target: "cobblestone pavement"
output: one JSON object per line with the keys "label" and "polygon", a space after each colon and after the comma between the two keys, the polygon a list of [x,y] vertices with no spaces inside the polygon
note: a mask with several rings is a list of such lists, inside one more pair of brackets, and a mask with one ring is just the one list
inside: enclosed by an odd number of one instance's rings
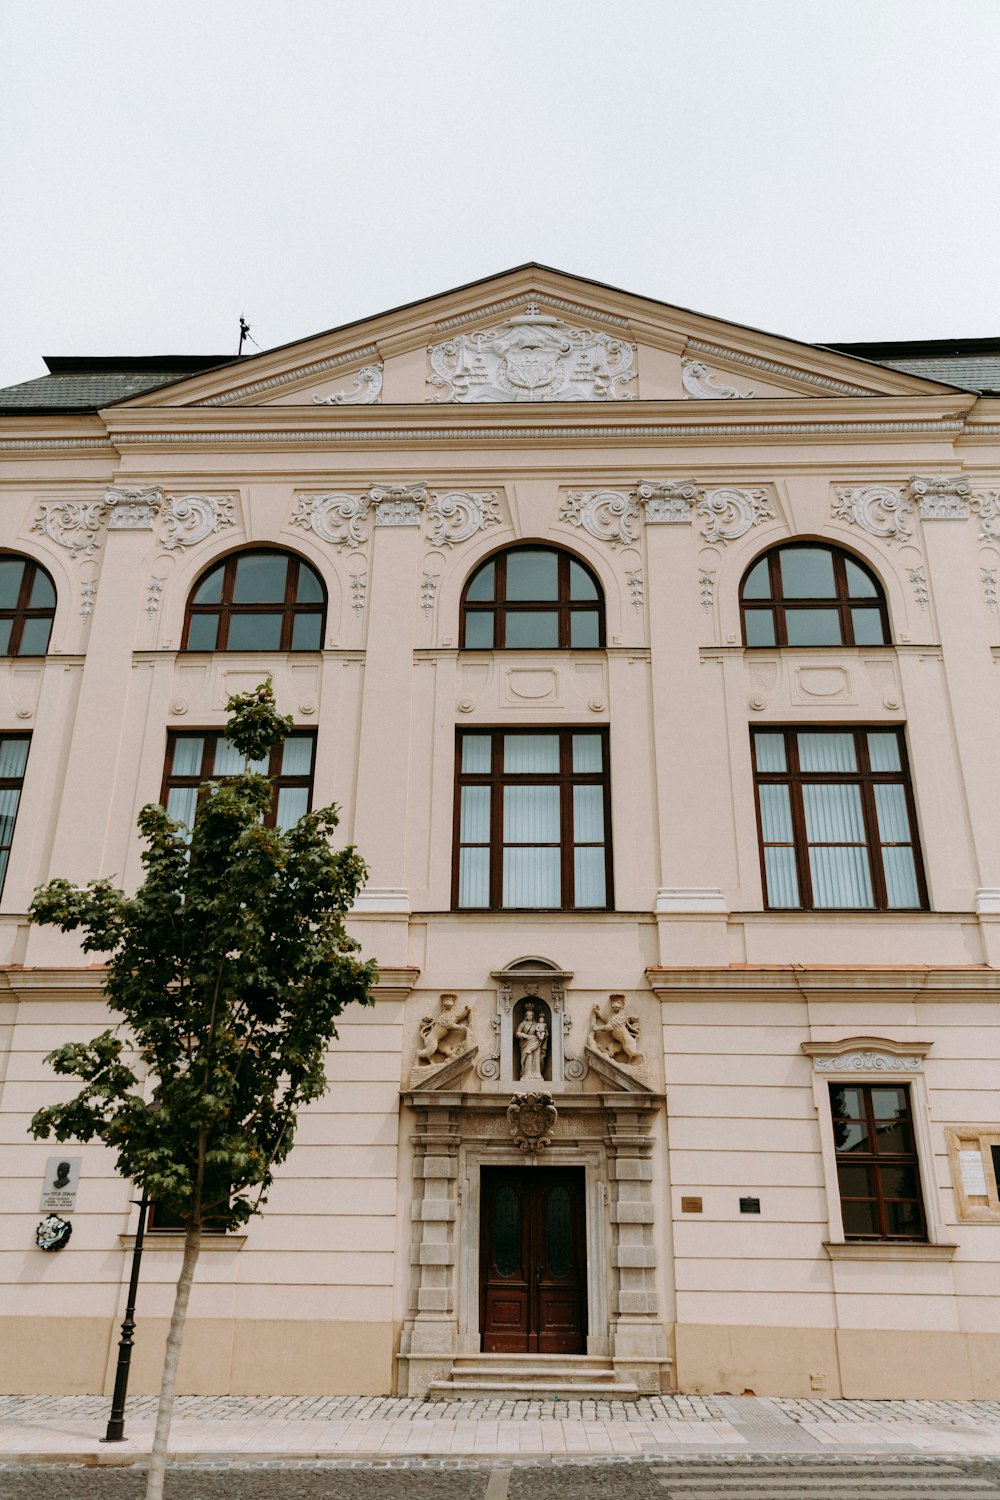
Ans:
{"label": "cobblestone pavement", "polygon": [[[664,1460],[549,1460],[488,1465],[480,1462],[395,1460],[377,1464],[290,1465],[276,1462],[256,1467],[176,1465],[168,1471],[165,1500],[822,1500],[996,1500],[1000,1495],[1000,1462],[931,1458],[862,1458],[828,1454],[818,1458],[722,1457]],[[89,1469],[66,1467],[0,1468],[0,1500],[141,1500],[145,1478],[141,1469]]]}

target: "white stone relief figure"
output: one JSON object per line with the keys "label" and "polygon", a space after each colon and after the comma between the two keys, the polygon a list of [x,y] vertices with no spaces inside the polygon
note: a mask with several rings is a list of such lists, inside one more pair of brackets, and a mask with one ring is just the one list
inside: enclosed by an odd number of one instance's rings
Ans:
{"label": "white stone relief figure", "polygon": [[608,1011],[605,1015],[597,1002],[592,1008],[587,1043],[594,1051],[602,1053],[616,1063],[640,1067],[645,1061],[645,1055],[639,1046],[640,1022],[638,1016],[626,1014],[626,1002],[624,994],[610,994]]}
{"label": "white stone relief figure", "polygon": [[547,1049],[548,1027],[540,1009],[536,1017],[536,1008],[529,1004],[525,1008],[524,1017],[516,1029],[515,1034],[520,1049],[520,1079],[541,1079]]}
{"label": "white stone relief figure", "polygon": [[469,1005],[458,1010],[456,994],[441,994],[439,1013],[435,1016],[423,1016],[419,1026],[420,1040],[415,1061],[418,1067],[436,1066],[451,1060],[469,1049],[471,1026]]}

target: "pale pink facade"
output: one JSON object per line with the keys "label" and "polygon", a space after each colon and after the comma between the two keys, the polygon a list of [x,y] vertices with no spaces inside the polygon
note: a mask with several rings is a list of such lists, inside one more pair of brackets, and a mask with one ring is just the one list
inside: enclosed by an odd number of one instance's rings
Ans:
{"label": "pale pink facade", "polygon": [[[139,881],[138,808],[161,797],[168,736],[220,729],[227,695],[272,677],[280,710],[316,737],[312,805],[334,800],[371,873],[351,926],[382,972],[375,1009],[347,1016],[330,1061],[331,1092],[307,1115],[263,1217],[202,1255],[181,1370],[187,1391],[442,1391],[482,1352],[481,1211],[489,1172],[525,1164],[507,1109],[523,1093],[512,1028],[534,993],[551,1021],[543,1082],[557,1116],[532,1172],[578,1171],[586,1262],[580,1351],[626,1387],[786,1394],[1000,1397],[1000,1008],[1000,612],[1000,398],[702,317],[534,266],[94,409],[0,409],[0,548],[44,567],[57,595],[49,653],[0,658],[0,737],[31,737],[0,907],[1,1388],[8,1390],[107,1390],[128,1274],[133,1194],[98,1147],[66,1148],[82,1160],[68,1247],[46,1255],[33,1243],[51,1145],[27,1137],[30,1114],[62,1089],[41,1059],[54,1045],[105,1025],[100,973],[71,940],[25,923],[32,889],[52,876]],[[601,909],[454,908],[456,737],[592,735],[604,729],[614,898]],[[915,899],[891,910],[767,905],[750,734],[882,735],[898,729],[908,765]],[[744,646],[739,591],[750,564],[773,546],[805,538],[856,559],[884,590],[891,644]],[[489,557],[527,541],[580,560],[603,592],[604,645],[462,649],[462,589]],[[320,650],[183,651],[187,597],[212,564],[246,548],[284,549],[315,569],[328,595]],[[845,1227],[831,1099],[904,1091],[923,1218],[917,1233],[852,1235]],[[180,1243],[161,1233],[144,1259],[133,1389],[153,1386]],[[634,1022],[635,1057],[590,1025],[619,991]],[[420,1030],[446,992],[470,1009],[467,1033]]]}

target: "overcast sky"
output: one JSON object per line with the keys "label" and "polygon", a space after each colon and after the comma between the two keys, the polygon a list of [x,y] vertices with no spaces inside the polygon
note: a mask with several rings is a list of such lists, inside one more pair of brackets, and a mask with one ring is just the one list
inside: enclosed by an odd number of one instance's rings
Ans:
{"label": "overcast sky", "polygon": [[810,341],[1000,335],[1000,201],[997,147],[999,0],[376,0],[2,0],[0,7],[0,386],[42,373],[42,354],[235,353],[238,316],[244,311],[261,346],[275,346],[532,259],[670,302]]}

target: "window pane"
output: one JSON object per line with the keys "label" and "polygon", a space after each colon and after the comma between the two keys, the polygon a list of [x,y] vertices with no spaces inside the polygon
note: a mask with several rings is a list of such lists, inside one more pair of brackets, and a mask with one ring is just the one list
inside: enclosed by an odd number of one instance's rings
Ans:
{"label": "window pane", "polygon": [[279,554],[248,554],[238,558],[233,595],[234,603],[272,603],[284,601],[288,561],[286,556]]}
{"label": "window pane", "polygon": [[837,607],[813,609],[791,608],[785,611],[785,624],[787,641],[790,646],[836,645],[842,644],[841,616]]}
{"label": "window pane", "polygon": [[865,837],[860,788],[855,784],[823,783],[807,783],[802,786],[802,793],[807,838],[810,842],[835,843],[864,843]]}
{"label": "window pane", "polygon": [[5,655],[9,654],[9,643],[13,625],[13,618],[0,620],[0,655]]}
{"label": "window pane", "polygon": [[25,564],[19,559],[8,558],[0,560],[0,608],[7,609],[15,608],[18,600]]}
{"label": "window pane", "polygon": [[813,905],[818,908],[872,908],[873,902],[866,850],[853,847],[812,846],[809,851],[810,870],[813,889]]}
{"label": "window pane", "polygon": [[830,1091],[831,1097],[831,1108],[834,1115],[846,1116],[863,1119],[865,1112],[862,1099],[862,1094],[860,1088],[838,1085],[831,1085]]}
{"label": "window pane", "polygon": [[906,1088],[895,1086],[891,1087],[881,1086],[872,1088],[872,1111],[876,1120],[894,1120],[908,1116],[908,1096]]}
{"label": "window pane", "polygon": [[494,642],[494,616],[492,611],[468,612],[465,621],[465,646],[469,649],[492,649]]}
{"label": "window pane", "polygon": [[190,618],[190,624],[187,649],[191,651],[214,651],[216,646],[219,616],[215,614],[192,614]]}
{"label": "window pane", "polygon": [[800,766],[805,772],[856,771],[857,767],[854,738],[852,733],[838,732],[821,733],[798,733],[797,738]]}
{"label": "window pane", "polygon": [[53,586],[49,578],[40,571],[36,571],[29,598],[29,608],[55,608],[55,594]]}
{"label": "window pane", "polygon": [[834,1135],[836,1148],[838,1153],[862,1152],[867,1154],[869,1150],[867,1124],[861,1121],[834,1120]]}
{"label": "window pane", "polygon": [[876,1127],[877,1148],[880,1155],[907,1154],[912,1153],[915,1149],[910,1126],[904,1119],[880,1121]]}
{"label": "window pane", "polygon": [[174,742],[172,769],[172,776],[200,776],[203,758],[204,740],[202,736],[186,736],[178,736]]}
{"label": "window pane", "polygon": [[899,738],[895,733],[872,732],[867,735],[868,754],[872,771],[880,772],[897,771],[901,769]]}
{"label": "window pane", "polygon": [[834,598],[836,594],[832,552],[825,548],[796,548],[783,549],[779,554],[783,596],[791,598]]}
{"label": "window pane", "polygon": [[916,879],[915,860],[912,849],[908,847],[882,848],[883,869],[887,895],[887,904],[890,909],[918,907],[920,903],[919,887]]}
{"label": "window pane", "polygon": [[466,597],[469,601],[482,602],[493,601],[494,595],[495,564],[491,560],[481,568],[474,576],[469,586]]}
{"label": "window pane", "polygon": [[23,776],[29,747],[29,739],[23,738],[5,738],[0,741],[0,778],[19,778]]}
{"label": "window pane", "polygon": [[838,1177],[841,1193],[847,1198],[865,1198],[874,1196],[874,1189],[871,1179],[871,1168],[863,1164],[838,1162]]}
{"label": "window pane", "polygon": [[877,591],[875,585],[861,567],[849,559],[845,559],[845,567],[848,590],[850,598],[865,597],[877,597]]}
{"label": "window pane", "polygon": [[464,735],[462,739],[462,763],[461,768],[464,773],[477,774],[488,774],[491,769],[491,737],[487,735]]}
{"label": "window pane", "polygon": [[885,644],[885,639],[881,613],[878,609],[862,608],[851,608],[851,614],[855,645]]}
{"label": "window pane", "polygon": [[[573,647],[582,649],[599,646],[599,617],[597,611],[575,611],[570,614],[571,643]],[[508,626],[512,617],[508,615]]]}
{"label": "window pane", "polygon": [[504,734],[504,771],[511,773],[556,773],[560,770],[559,749],[559,736],[555,734]]}
{"label": "window pane", "polygon": [[574,840],[579,843],[591,843],[604,842],[604,795],[603,788],[599,786],[575,786],[573,790],[574,828]]}
{"label": "window pane", "polygon": [[558,843],[560,838],[560,790],[558,786],[504,786],[504,843]]}
{"label": "window pane", "polygon": [[505,643],[508,648],[525,648],[534,649],[555,648],[559,646],[558,615],[555,611],[507,611],[505,625]]}
{"label": "window pane", "polygon": [[596,587],[591,577],[581,565],[571,560],[569,565],[570,581],[570,599],[575,600],[596,600],[598,596]]}
{"label": "window pane", "polygon": [[22,638],[19,651],[19,655],[44,655],[47,649],[52,623],[51,619],[47,618],[34,619],[26,618],[23,622]]}
{"label": "window pane", "polygon": [[776,637],[773,611],[769,609],[749,609],[745,615],[746,645],[751,646],[772,646],[776,644]]}
{"label": "window pane", "polygon": [[606,883],[605,852],[603,848],[575,848],[574,853],[574,879],[575,887],[574,906],[579,907],[602,907],[607,905]]}
{"label": "window pane", "polygon": [[276,826],[282,830],[290,828],[308,811],[308,803],[309,791],[307,787],[281,787],[278,793],[276,815]]}
{"label": "window pane", "polygon": [[9,859],[9,855],[7,850],[0,850],[0,890],[2,888]]}
{"label": "window pane", "polygon": [[886,1201],[885,1207],[887,1231],[890,1236],[922,1238],[924,1233],[922,1215],[919,1202],[896,1201]]}
{"label": "window pane", "polygon": [[558,598],[558,555],[551,551],[519,550],[508,554],[506,565],[506,599],[511,600],[554,600]]}
{"label": "window pane", "polygon": [[880,1236],[877,1222],[874,1202],[865,1202],[851,1201],[842,1203],[842,1211],[845,1237],[867,1237]]}
{"label": "window pane", "polygon": [[572,735],[572,764],[574,773],[599,773],[603,768],[602,738],[599,734],[580,733]]}
{"label": "window pane", "polygon": [[19,789],[0,790],[0,845],[10,846],[20,795]]}
{"label": "window pane", "polygon": [[756,763],[759,771],[769,773],[786,771],[787,767],[786,761],[785,740],[783,734],[757,733],[753,736],[756,755]]}
{"label": "window pane", "polygon": [[280,614],[261,614],[231,615],[229,623],[229,632],[227,650],[276,650],[280,648],[282,618]]}
{"label": "window pane", "polygon": [[[212,775],[217,776],[231,776],[243,774],[245,767],[243,754],[226,739],[220,736],[216,744]],[[267,774],[269,767],[267,758],[250,762],[248,768],[251,773],[260,774]]]}
{"label": "window pane", "polygon": [[286,777],[297,776],[308,776],[311,772],[313,739],[309,735],[291,735],[284,742],[281,763],[281,774]]}
{"label": "window pane", "polygon": [[484,908],[489,906],[489,848],[462,848],[459,855],[459,879],[458,906],[465,908]]}
{"label": "window pane", "polygon": [[788,847],[772,846],[764,849],[764,860],[768,905],[773,908],[797,908],[800,904],[800,899],[794,850]]}
{"label": "window pane", "polygon": [[767,558],[762,558],[752,569],[746,579],[743,589],[743,598],[748,599],[770,598],[770,588],[769,565]]}
{"label": "window pane", "polygon": [[320,613],[297,614],[293,620],[291,649],[296,651],[317,650],[321,648],[321,635],[322,617]]}
{"label": "window pane", "polygon": [[225,564],[220,564],[209,573],[202,582],[193,596],[192,604],[204,604],[217,603],[221,601]]}
{"label": "window pane", "polygon": [[502,903],[504,907],[525,907],[534,908],[557,907],[561,904],[560,875],[560,852],[558,848],[515,848],[504,848],[503,859],[503,888]]}
{"label": "window pane", "polygon": [[490,808],[491,788],[487,786],[466,786],[461,790],[460,841],[467,843],[479,843],[488,844],[490,837]]}
{"label": "window pane", "polygon": [[765,784],[759,786],[759,793],[762,835],[765,843],[792,843],[793,835],[789,787],[785,784]]}
{"label": "window pane", "polygon": [[296,601],[302,603],[323,603],[323,591],[319,577],[308,565],[300,560],[295,596]]}
{"label": "window pane", "polygon": [[873,788],[880,838],[883,843],[894,843],[909,844],[911,837],[908,812],[904,788],[900,783],[884,784],[876,783]]}
{"label": "window pane", "polygon": [[197,803],[197,787],[172,787],[168,792],[166,810],[169,816],[175,820],[184,824],[189,828],[193,827]]}

